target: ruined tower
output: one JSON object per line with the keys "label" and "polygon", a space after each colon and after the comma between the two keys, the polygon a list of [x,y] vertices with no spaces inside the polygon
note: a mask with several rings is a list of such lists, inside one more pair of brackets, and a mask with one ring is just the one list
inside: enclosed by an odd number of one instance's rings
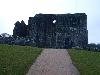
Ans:
{"label": "ruined tower", "polygon": [[29,36],[33,38],[33,39],[36,44],[36,46],[40,47],[53,48],[66,48],[77,47],[75,46],[80,47],[85,47],[88,43],[88,37],[87,22],[87,15],[84,13],[76,13],[74,14],[37,14],[33,17],[29,17],[28,23],[29,31]]}

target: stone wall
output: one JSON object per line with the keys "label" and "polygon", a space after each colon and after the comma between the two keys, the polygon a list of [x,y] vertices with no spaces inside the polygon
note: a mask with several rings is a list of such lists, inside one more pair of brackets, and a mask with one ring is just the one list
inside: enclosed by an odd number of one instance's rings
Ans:
{"label": "stone wall", "polygon": [[77,47],[75,46],[81,47],[85,47],[88,43],[88,37],[87,22],[87,15],[84,13],[77,13],[75,14],[37,14],[33,17],[29,17],[28,23],[29,31],[29,36],[33,38],[35,43],[36,43],[36,46],[41,47],[56,48],[64,48]]}

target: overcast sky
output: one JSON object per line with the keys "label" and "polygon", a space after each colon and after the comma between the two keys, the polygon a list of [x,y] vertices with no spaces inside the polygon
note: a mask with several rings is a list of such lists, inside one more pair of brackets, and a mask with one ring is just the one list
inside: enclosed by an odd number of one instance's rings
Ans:
{"label": "overcast sky", "polygon": [[28,19],[28,18],[33,16],[38,13],[45,13],[43,14],[47,13],[58,14],[75,13],[86,13],[87,15],[87,21],[88,33],[89,43],[100,43],[100,27],[99,29],[100,25],[100,0],[0,0],[0,34],[2,33],[6,33],[13,34],[14,23],[17,21],[19,21],[24,20],[27,25]]}

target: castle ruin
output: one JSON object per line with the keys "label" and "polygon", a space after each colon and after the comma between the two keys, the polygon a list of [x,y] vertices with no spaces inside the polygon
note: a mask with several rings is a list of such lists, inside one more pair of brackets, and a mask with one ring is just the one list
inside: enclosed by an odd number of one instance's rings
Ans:
{"label": "castle ruin", "polygon": [[[82,47],[82,48],[86,46],[87,46],[88,42],[88,37],[87,22],[87,15],[84,13],[77,13],[73,14],[37,14],[33,17],[29,17],[28,24],[25,29],[27,30],[24,30],[27,35],[23,34],[26,36],[28,36],[32,38],[37,47],[48,48],[67,48],[78,47]],[[14,29],[13,35],[16,36],[17,36],[16,31],[16,26]]]}

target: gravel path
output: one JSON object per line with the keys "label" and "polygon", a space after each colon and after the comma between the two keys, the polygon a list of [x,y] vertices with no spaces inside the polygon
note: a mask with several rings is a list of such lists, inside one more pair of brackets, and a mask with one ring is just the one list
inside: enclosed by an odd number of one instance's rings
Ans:
{"label": "gravel path", "polygon": [[72,63],[72,62],[68,53],[67,50],[63,49],[44,49],[44,50],[40,56],[38,57],[36,61],[31,67],[26,75],[79,75],[79,73],[77,69],[76,69]]}

